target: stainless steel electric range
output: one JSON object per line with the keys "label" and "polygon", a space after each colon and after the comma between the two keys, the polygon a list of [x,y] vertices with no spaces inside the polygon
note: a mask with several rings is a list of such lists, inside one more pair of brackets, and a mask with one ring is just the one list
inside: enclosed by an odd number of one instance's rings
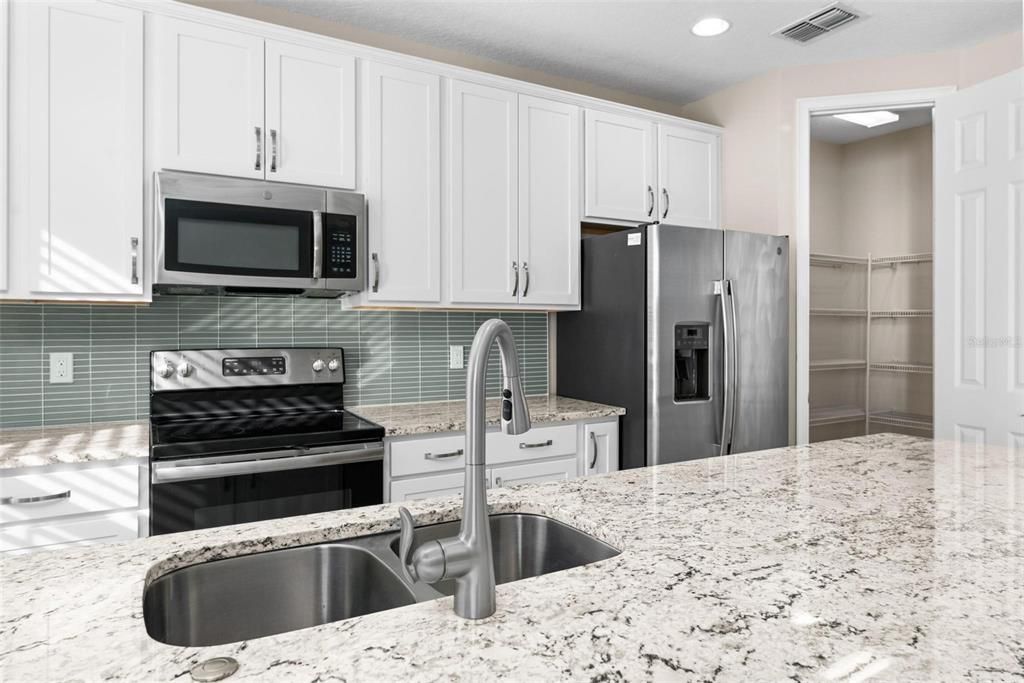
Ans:
{"label": "stainless steel electric range", "polygon": [[150,531],[154,535],[376,504],[383,502],[383,428],[343,409],[344,360],[341,348],[265,348],[155,351],[151,353],[150,410]]}

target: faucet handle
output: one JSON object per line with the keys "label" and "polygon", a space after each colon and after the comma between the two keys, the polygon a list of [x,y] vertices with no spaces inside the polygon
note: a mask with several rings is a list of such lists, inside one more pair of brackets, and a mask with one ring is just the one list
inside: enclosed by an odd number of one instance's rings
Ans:
{"label": "faucet handle", "polygon": [[418,579],[415,571],[415,567],[412,563],[414,532],[415,525],[411,513],[403,506],[399,506],[400,526],[400,534],[399,557],[403,572],[409,581],[415,583]]}

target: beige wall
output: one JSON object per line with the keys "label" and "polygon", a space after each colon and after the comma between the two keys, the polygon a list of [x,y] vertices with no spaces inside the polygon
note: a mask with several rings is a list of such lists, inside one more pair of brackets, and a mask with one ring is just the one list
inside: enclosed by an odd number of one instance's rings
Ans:
{"label": "beige wall", "polygon": [[558,76],[531,69],[519,67],[456,51],[420,43],[391,34],[382,33],[343,23],[322,19],[242,0],[176,0],[184,3],[332,37],[374,47],[523,81],[678,116],[680,105],[600,86],[592,83]]}
{"label": "beige wall", "polygon": [[844,146],[813,139],[810,146],[810,199],[811,251],[818,253],[833,254],[849,253],[844,247],[844,235],[842,223],[842,162]]}

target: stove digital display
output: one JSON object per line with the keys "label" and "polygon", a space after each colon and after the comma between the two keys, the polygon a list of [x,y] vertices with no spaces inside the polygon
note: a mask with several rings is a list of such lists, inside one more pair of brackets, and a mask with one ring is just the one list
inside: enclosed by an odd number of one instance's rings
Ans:
{"label": "stove digital display", "polygon": [[286,375],[286,365],[284,356],[274,356],[272,357],[255,357],[225,358],[222,362],[222,375],[227,376],[272,375]]}

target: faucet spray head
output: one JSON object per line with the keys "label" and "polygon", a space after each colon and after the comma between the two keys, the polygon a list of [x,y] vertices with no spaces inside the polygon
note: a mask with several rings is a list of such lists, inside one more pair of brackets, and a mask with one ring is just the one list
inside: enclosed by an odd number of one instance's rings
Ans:
{"label": "faucet spray head", "polygon": [[503,377],[501,416],[501,427],[504,434],[516,435],[521,434],[529,430],[531,426],[529,413],[526,403],[525,396],[519,376]]}

